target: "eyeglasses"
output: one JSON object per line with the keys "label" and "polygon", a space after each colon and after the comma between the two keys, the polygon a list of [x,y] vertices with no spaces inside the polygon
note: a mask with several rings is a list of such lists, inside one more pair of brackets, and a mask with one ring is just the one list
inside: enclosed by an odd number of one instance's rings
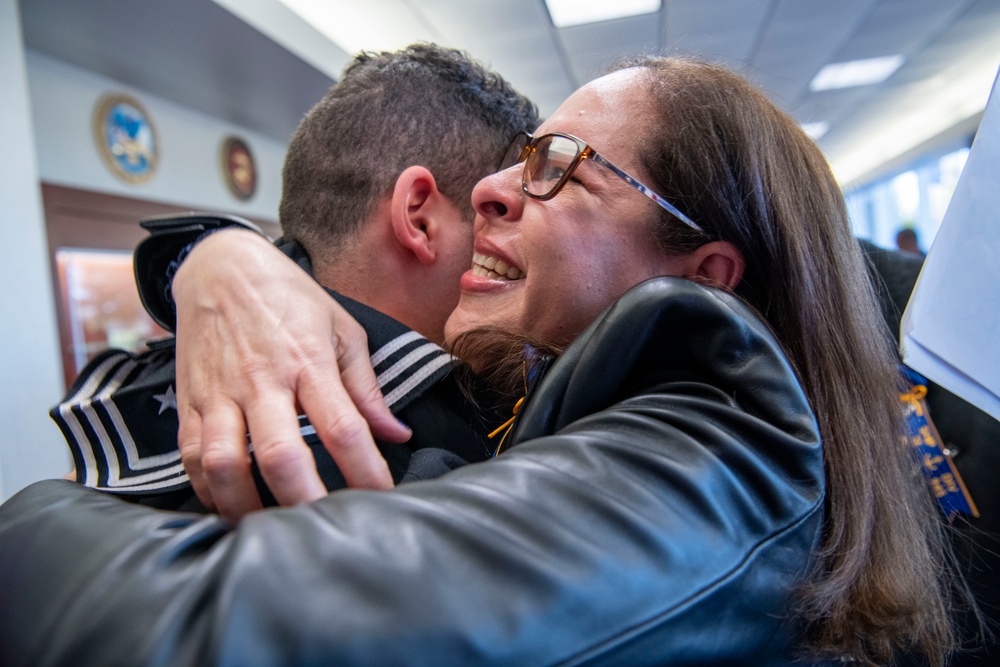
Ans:
{"label": "eyeglasses", "polygon": [[696,231],[704,233],[703,229],[662,197],[593,150],[586,142],[574,136],[563,133],[550,133],[535,137],[520,131],[511,142],[499,166],[498,172],[524,161],[525,165],[522,178],[522,190],[526,195],[539,200],[548,200],[555,197],[583,161],[589,159],[607,168],[624,181]]}

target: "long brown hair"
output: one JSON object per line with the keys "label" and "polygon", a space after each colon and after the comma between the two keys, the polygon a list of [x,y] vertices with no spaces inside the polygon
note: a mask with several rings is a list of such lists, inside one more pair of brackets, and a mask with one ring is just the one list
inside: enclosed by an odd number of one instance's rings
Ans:
{"label": "long brown hair", "polygon": [[639,154],[654,188],[705,229],[704,236],[664,214],[656,227],[657,238],[667,252],[688,252],[710,239],[730,241],[742,251],[747,266],[736,293],[757,310],[773,329],[797,371],[817,417],[823,439],[827,488],[824,533],[813,576],[802,586],[800,611],[808,627],[805,648],[811,656],[847,658],[870,664],[887,664],[900,647],[913,647],[935,664],[942,663],[955,642],[948,611],[951,589],[942,524],[913,459],[901,442],[901,409],[898,399],[899,373],[859,248],[850,230],[842,194],[820,150],[795,123],[742,78],[721,67],[683,59],[646,57],[621,63],[617,69],[642,68],[659,123],[640,138]]}

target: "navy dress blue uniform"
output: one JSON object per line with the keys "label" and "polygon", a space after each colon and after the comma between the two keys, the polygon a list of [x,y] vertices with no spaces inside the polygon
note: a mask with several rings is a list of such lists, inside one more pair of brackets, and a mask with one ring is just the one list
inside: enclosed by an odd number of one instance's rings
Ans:
{"label": "navy dress blue uniform", "polygon": [[[151,343],[149,351],[139,354],[110,349],[90,361],[61,402],[49,412],[70,444],[79,483],[161,509],[206,511],[196,497],[182,466],[177,445],[178,419],[175,392],[174,338]],[[461,464],[487,459],[495,445],[490,446],[485,434],[504,419],[494,411],[474,408],[457,383],[453,358],[437,345],[397,321],[361,303],[327,290],[366,330],[373,369],[391,411],[414,431],[407,444],[377,443],[396,483],[434,476]],[[228,226],[255,227],[247,221],[227,216],[192,215],[143,221],[153,233],[136,250],[136,277],[143,303],[159,324],[172,331],[175,321],[169,287],[178,259],[204,234]],[[305,415],[299,417],[301,435],[313,453],[321,479],[330,491],[346,487],[346,482]],[[279,241],[277,246],[311,275],[311,261],[298,243]],[[264,506],[277,504],[253,463],[252,468]]]}

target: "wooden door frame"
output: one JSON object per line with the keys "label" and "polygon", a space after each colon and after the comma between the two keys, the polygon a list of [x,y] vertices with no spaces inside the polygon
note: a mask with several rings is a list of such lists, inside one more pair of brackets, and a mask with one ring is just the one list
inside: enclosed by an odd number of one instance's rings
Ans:
{"label": "wooden door frame", "polygon": [[[157,215],[203,211],[204,207],[186,207],[78,189],[43,182],[41,187],[48,243],[50,265],[59,332],[61,358],[68,388],[76,374],[66,304],[60,287],[61,283],[56,260],[56,251],[65,248],[130,251],[149,234],[138,225],[139,220]],[[276,222],[234,213],[252,221],[274,238],[280,237],[280,228]]]}

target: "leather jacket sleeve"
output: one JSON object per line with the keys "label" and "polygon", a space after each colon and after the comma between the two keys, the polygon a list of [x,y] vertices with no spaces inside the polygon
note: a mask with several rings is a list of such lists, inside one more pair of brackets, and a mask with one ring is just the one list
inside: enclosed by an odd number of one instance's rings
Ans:
{"label": "leather jacket sleeve", "polygon": [[656,279],[631,290],[556,361],[520,412],[513,447],[497,458],[386,492],[340,491],[309,505],[258,512],[234,527],[217,517],[167,513],[129,505],[65,481],[40,482],[0,506],[0,663],[7,665],[356,665],[729,664],[779,665],[793,658],[795,624],[790,615],[791,592],[807,573],[822,521],[823,471],[817,427],[793,373],[767,329],[733,298],[683,280]]}

